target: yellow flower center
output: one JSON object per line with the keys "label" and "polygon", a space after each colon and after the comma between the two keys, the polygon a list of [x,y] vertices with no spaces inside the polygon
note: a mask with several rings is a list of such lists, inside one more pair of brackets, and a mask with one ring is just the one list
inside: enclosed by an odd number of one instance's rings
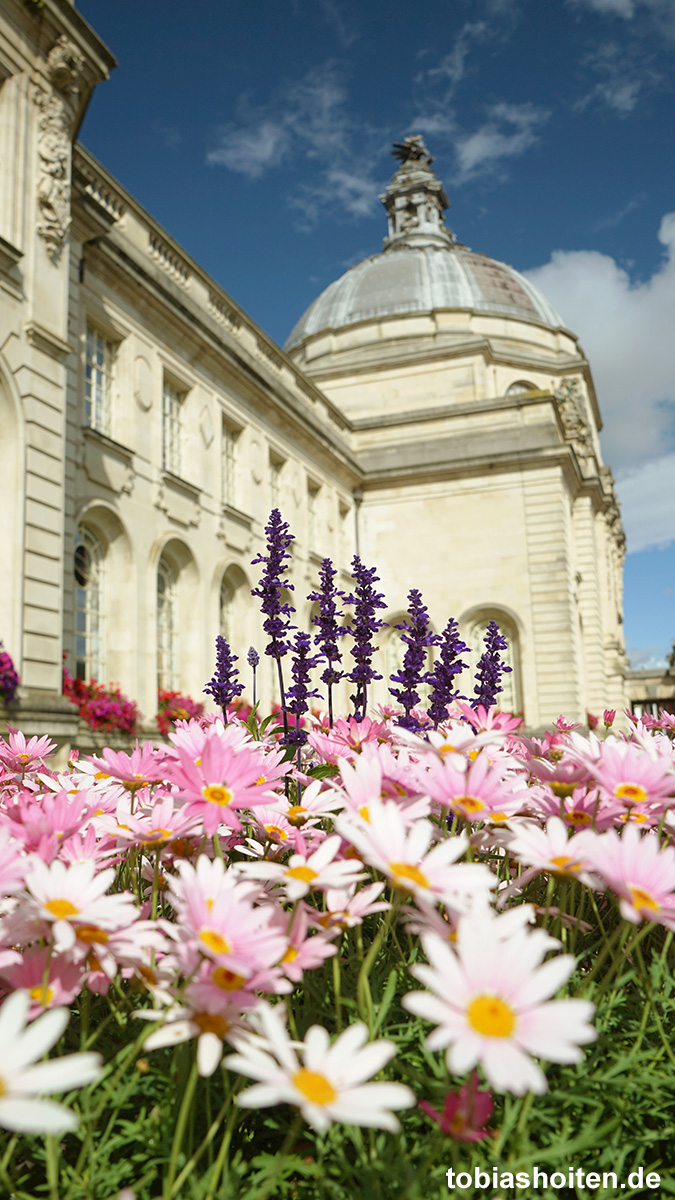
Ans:
{"label": "yellow flower center", "polygon": [[198,1013],[193,1015],[191,1019],[193,1023],[197,1025],[201,1033],[213,1033],[222,1038],[228,1033],[229,1025],[225,1018],[219,1014]]}
{"label": "yellow flower center", "polygon": [[264,774],[260,776],[255,781],[256,785],[260,785],[264,784],[267,780],[266,781],[266,777]]}
{"label": "yellow flower center", "polygon": [[288,963],[294,961],[297,957],[298,951],[293,945],[289,945],[281,960],[282,963]]}
{"label": "yellow flower center", "polygon": [[549,785],[554,794],[559,798],[567,798],[571,796],[577,784],[573,783],[567,783],[556,780],[552,780]]}
{"label": "yellow flower center", "polygon": [[291,878],[300,880],[308,883],[318,877],[318,873],[307,866],[302,865],[290,868],[286,871],[286,875]]}
{"label": "yellow flower center", "polygon": [[499,1038],[507,1038],[512,1035],[516,1022],[516,1016],[510,1006],[499,997],[487,994],[483,994],[474,998],[469,1005],[467,1015],[469,1023],[474,1030],[484,1036]]}
{"label": "yellow flower center", "polygon": [[638,911],[642,910],[655,911],[660,910],[661,906],[648,892],[640,887],[628,884],[628,888],[633,906]]}
{"label": "yellow flower center", "polygon": [[287,840],[288,834],[278,826],[273,824],[270,824],[263,827],[270,837],[279,839],[280,840]]}
{"label": "yellow flower center", "polygon": [[617,785],[614,790],[614,794],[618,799],[628,801],[632,804],[642,803],[648,799],[648,794],[645,788],[638,784],[626,782]]}
{"label": "yellow flower center", "polygon": [[202,794],[205,799],[220,806],[226,806],[232,802],[232,792],[224,785],[215,784],[205,786],[202,790]]}
{"label": "yellow flower center", "polygon": [[202,929],[199,934],[199,938],[213,953],[220,954],[227,954],[231,953],[232,948],[230,943],[221,934],[214,930],[208,929]]}
{"label": "yellow flower center", "polygon": [[626,823],[630,822],[635,823],[642,823],[646,822],[648,818],[646,813],[633,810],[626,812],[619,817],[620,822]]}
{"label": "yellow flower center", "polygon": [[[31,999],[39,1003],[44,1007],[51,1003],[54,995],[54,990],[51,986],[43,987],[43,985],[33,987],[28,991]],[[2,1092],[0,1089],[0,1096]]]}
{"label": "yellow flower center", "polygon": [[509,820],[508,814],[501,812],[491,812],[489,819],[494,823],[502,823]]}
{"label": "yellow flower center", "polygon": [[83,925],[77,928],[77,938],[87,944],[106,944],[109,939],[109,934],[98,927],[91,925]]}
{"label": "yellow flower center", "polygon": [[158,828],[153,830],[148,831],[144,840],[143,844],[148,845],[169,839],[172,835],[172,831],[164,828]]}
{"label": "yellow flower center", "polygon": [[395,878],[394,882],[399,886],[407,890],[406,885],[402,880],[408,880],[420,887],[429,888],[429,882],[427,877],[415,866],[411,864],[400,862],[390,862],[389,867]]}
{"label": "yellow flower center", "polygon": [[295,825],[299,826],[305,823],[308,815],[308,811],[300,805],[290,806],[285,815],[288,821]]}
{"label": "yellow flower center", "polygon": [[592,823],[592,819],[589,814],[581,810],[570,810],[564,814],[564,821],[568,824],[576,826],[587,826]]}
{"label": "yellow flower center", "polygon": [[453,801],[453,808],[459,809],[466,814],[474,814],[483,810],[486,807],[482,800],[474,796],[467,795],[455,797]]}
{"label": "yellow flower center", "polygon": [[49,912],[59,920],[75,915],[80,911],[70,900],[56,898],[46,902],[44,906]]}
{"label": "yellow flower center", "polygon": [[573,862],[572,856],[559,855],[551,857],[550,861],[552,865],[558,868],[559,872],[565,874],[577,872],[580,870],[580,864]]}
{"label": "yellow flower center", "polygon": [[314,1104],[322,1106],[328,1105],[337,1099],[338,1093],[327,1079],[320,1073],[307,1070],[303,1068],[292,1077],[292,1082],[307,1100]]}
{"label": "yellow flower center", "polygon": [[457,747],[452,744],[448,743],[443,743],[439,748],[439,752],[443,755],[450,753],[457,753]]}
{"label": "yellow flower center", "polygon": [[362,805],[358,810],[360,816],[365,822],[370,823],[369,809],[367,805]]}
{"label": "yellow flower center", "polygon": [[214,968],[211,977],[212,982],[223,991],[230,992],[238,990],[245,981],[244,977],[223,967],[219,966]]}

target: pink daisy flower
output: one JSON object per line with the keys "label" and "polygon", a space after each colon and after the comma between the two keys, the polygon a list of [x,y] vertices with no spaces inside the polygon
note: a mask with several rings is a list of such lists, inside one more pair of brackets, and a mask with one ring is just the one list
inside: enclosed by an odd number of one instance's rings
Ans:
{"label": "pink daisy flower", "polygon": [[620,838],[614,829],[596,837],[587,846],[587,861],[620,899],[620,910],[625,919],[635,923],[643,919],[654,921],[675,929],[675,850],[670,847],[661,848],[658,838],[650,833],[643,835],[635,825],[627,825]]}
{"label": "pink daisy flower", "polygon": [[502,772],[491,764],[488,751],[482,749],[473,762],[466,762],[458,769],[456,756],[449,756],[442,759],[435,756],[428,756],[419,773],[420,784],[436,801],[468,821],[504,820],[521,809],[526,798],[524,780],[520,777],[504,778]]}
{"label": "pink daisy flower", "polygon": [[167,775],[177,786],[186,802],[185,816],[199,816],[207,836],[212,836],[223,822],[236,831],[241,827],[234,810],[266,803],[273,794],[265,769],[264,755],[247,747],[235,751],[214,729],[208,731],[199,763],[194,762],[188,753],[181,748],[177,749],[177,761],[167,760]]}
{"label": "pink daisy flower", "polygon": [[664,802],[675,796],[675,764],[671,753],[661,755],[650,745],[637,745],[610,737],[602,745],[602,752],[598,761],[587,765],[597,781],[608,794],[630,808],[647,804],[659,804],[665,808]]}

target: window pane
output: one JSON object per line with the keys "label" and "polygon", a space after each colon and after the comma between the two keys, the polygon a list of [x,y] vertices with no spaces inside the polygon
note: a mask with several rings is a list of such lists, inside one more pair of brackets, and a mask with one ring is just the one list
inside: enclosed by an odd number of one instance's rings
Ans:
{"label": "window pane", "polygon": [[104,551],[96,536],[87,527],[79,527],[76,533],[73,561],[73,569],[76,584],[74,622],[76,669],[76,677],[103,681],[105,676],[104,649]]}

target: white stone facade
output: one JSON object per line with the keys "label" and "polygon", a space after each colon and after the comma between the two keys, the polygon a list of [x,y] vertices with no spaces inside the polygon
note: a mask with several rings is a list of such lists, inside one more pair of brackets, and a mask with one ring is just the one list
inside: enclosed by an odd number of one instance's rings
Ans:
{"label": "white stone facade", "polygon": [[[115,62],[68,0],[46,0],[42,8],[12,0],[0,14],[0,168],[4,180],[0,205],[0,480],[3,520],[0,524],[0,635],[21,673],[24,712],[58,706],[63,652],[71,668],[119,685],[152,719],[158,683],[199,696],[212,671],[215,634],[224,630],[242,659],[251,643],[262,649],[259,615],[249,593],[260,571],[249,563],[264,546],[263,529],[271,507],[279,506],[296,536],[292,574],[301,626],[309,628],[307,594],[316,584],[319,558],[331,555],[347,588],[353,552],[378,569],[393,621],[405,613],[407,589],[420,587],[437,630],[454,614],[468,640],[493,615],[512,639],[511,699],[532,725],[624,704],[625,661],[621,627],[622,534],[610,474],[602,464],[597,436],[600,422],[590,371],[577,340],[542,309],[533,317],[454,306],[358,318],[338,327],[303,330],[285,354],[74,139],[91,92]],[[437,186],[433,237],[447,241]],[[271,663],[263,658],[263,701],[273,697]],[[399,216],[391,242],[410,236]]]}

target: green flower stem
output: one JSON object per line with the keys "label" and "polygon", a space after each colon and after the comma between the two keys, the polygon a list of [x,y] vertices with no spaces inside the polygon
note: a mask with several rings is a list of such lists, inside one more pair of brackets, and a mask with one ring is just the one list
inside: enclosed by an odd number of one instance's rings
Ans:
{"label": "green flower stem", "polygon": [[46,1147],[46,1155],[47,1177],[49,1192],[51,1200],[59,1200],[59,1154],[58,1139],[53,1135],[47,1135],[45,1139]]}
{"label": "green flower stem", "polygon": [[164,1200],[170,1200],[173,1193],[173,1187],[177,1169],[177,1161],[191,1108],[198,1077],[198,1066],[195,1058],[191,1069],[182,1099],[174,1134],[166,1178],[164,1184]]}
{"label": "green flower stem", "polygon": [[[229,1148],[236,1123],[238,1118],[241,1114],[237,1106],[233,1103],[230,1112],[214,1169],[208,1192],[203,1200],[214,1200],[219,1179],[228,1157]],[[227,1186],[223,1192],[223,1196],[227,1196]]]}
{"label": "green flower stem", "polygon": [[669,1040],[666,1036],[658,1009],[654,998],[653,991],[639,942],[636,938],[634,941],[634,947],[640,970],[643,978],[645,989],[662,1044],[668,1057],[675,1067],[675,1056]]}
{"label": "green flower stem", "polygon": [[338,952],[332,957],[332,969],[333,985],[335,1004],[336,1028],[337,1033],[340,1033],[342,1029],[342,999],[341,990],[340,951],[338,947]]}

